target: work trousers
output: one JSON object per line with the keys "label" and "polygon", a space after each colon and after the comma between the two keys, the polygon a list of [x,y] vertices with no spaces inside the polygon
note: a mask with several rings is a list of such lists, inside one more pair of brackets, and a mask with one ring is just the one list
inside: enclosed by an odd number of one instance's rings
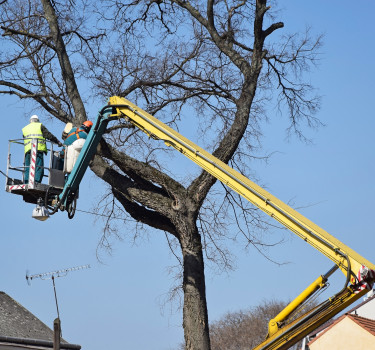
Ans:
{"label": "work trousers", "polygon": [[[36,161],[35,182],[41,183],[44,175],[44,152],[38,152],[40,151],[37,152]],[[30,153],[32,152],[27,152],[25,155],[25,166],[24,181],[27,185],[29,177],[30,161]]]}

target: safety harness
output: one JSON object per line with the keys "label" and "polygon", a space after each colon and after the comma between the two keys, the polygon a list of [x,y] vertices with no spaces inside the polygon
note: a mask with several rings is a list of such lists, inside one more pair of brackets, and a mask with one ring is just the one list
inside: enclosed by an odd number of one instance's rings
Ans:
{"label": "safety harness", "polygon": [[84,131],[86,130],[82,129],[77,128],[75,131],[67,135],[67,138],[75,134],[78,140],[80,138],[79,133],[80,132],[86,132]]}

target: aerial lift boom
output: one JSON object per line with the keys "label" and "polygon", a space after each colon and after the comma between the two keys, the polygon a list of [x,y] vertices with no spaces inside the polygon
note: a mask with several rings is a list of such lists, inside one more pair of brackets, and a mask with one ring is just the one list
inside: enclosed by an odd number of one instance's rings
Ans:
{"label": "aerial lift boom", "polygon": [[[54,205],[53,212],[65,208],[70,216],[74,215],[75,203],[79,185],[93,155],[109,121],[123,118],[147,134],[151,138],[164,141],[166,145],[176,149],[213,176],[245,198],[254,205],[289,229],[334,262],[334,266],[327,273],[319,277],[278,315],[270,321],[267,338],[253,350],[287,349],[361,297],[372,287],[375,277],[375,265],[370,262],[296,211],[238,172],[143,110],[124,98],[114,96],[109,99],[109,104],[102,109],[87,138],[86,142],[62,192]],[[345,274],[345,282],[342,290],[310,311],[288,323],[288,318],[309,298],[315,293],[325,287],[328,279],[338,268]]]}

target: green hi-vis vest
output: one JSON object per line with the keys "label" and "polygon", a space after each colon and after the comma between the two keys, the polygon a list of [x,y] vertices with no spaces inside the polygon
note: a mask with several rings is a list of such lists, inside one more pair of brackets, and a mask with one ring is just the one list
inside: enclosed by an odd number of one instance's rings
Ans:
{"label": "green hi-vis vest", "polygon": [[23,135],[24,139],[25,153],[31,151],[31,143],[32,139],[38,139],[37,150],[38,151],[47,153],[47,148],[45,139],[43,136],[41,129],[41,123],[33,122],[24,127],[22,130]]}

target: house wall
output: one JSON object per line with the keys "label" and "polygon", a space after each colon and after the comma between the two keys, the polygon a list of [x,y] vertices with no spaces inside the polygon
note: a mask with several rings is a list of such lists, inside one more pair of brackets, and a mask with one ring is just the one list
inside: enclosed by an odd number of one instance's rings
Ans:
{"label": "house wall", "polygon": [[314,341],[309,344],[310,350],[354,350],[365,350],[374,349],[375,337],[354,322],[350,318],[346,317],[343,320],[336,324]]}
{"label": "house wall", "polygon": [[352,313],[356,313],[359,316],[375,320],[375,299],[372,299],[372,300],[365,304],[361,306],[354,312]]}
{"label": "house wall", "polygon": [[359,315],[359,316],[374,320],[375,318],[375,302],[373,301],[369,303],[364,305],[360,308],[357,311],[357,315]]}

